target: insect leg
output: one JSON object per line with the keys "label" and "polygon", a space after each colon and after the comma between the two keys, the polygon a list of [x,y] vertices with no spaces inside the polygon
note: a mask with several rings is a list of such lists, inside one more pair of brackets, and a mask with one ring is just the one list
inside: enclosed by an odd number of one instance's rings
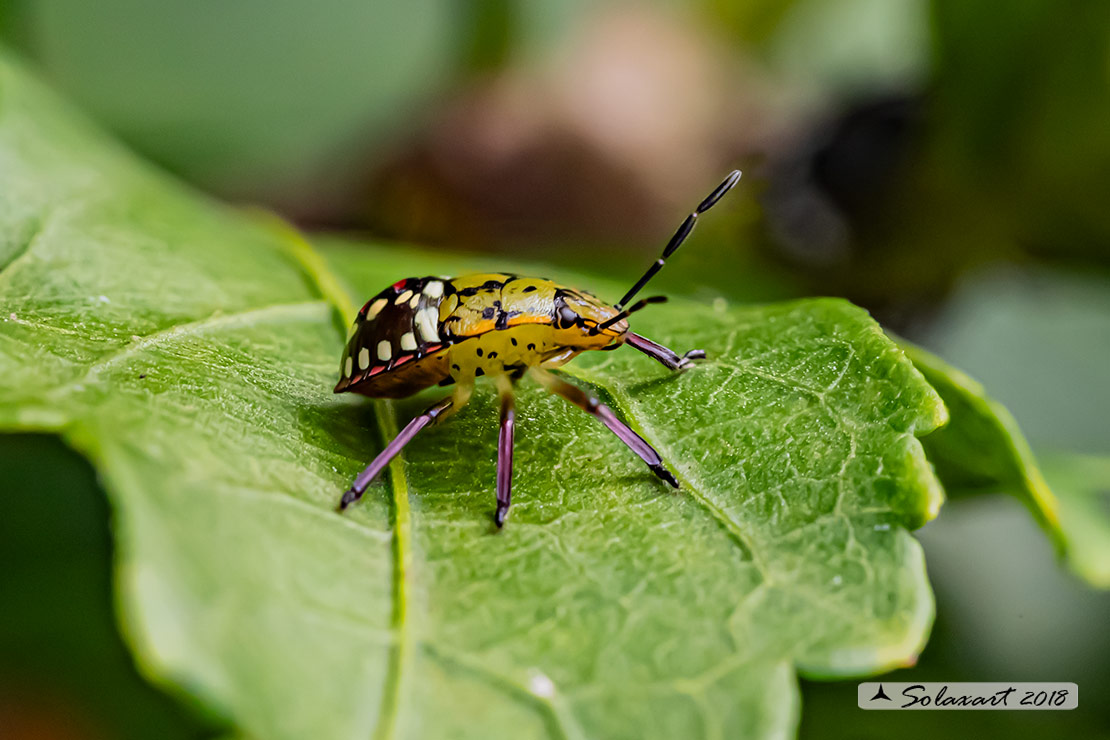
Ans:
{"label": "insect leg", "polygon": [[410,421],[401,431],[354,481],[351,486],[343,495],[337,508],[341,512],[361,497],[368,486],[385,468],[398,453],[425,427],[459,410],[469,398],[471,386],[459,388],[453,396],[441,400]]}
{"label": "insect leg", "polygon": [[632,332],[626,332],[625,337],[626,343],[647,355],[655,359],[668,368],[675,371],[682,370],[690,366],[692,360],[703,359],[707,356],[705,351],[698,349],[689,351],[681,356],[668,348]]}
{"label": "insect leg", "polygon": [[647,464],[654,474],[675,488],[680,487],[674,475],[663,465],[662,459],[657,451],[633,430],[617,418],[611,409],[596,398],[577,387],[538,367],[533,367],[530,372],[537,381],[551,392],[561,396],[597,418]]}
{"label": "insect leg", "polygon": [[498,443],[497,476],[497,507],[494,521],[498,527],[502,527],[507,516],[511,502],[513,451],[515,424],[515,406],[511,379],[503,375],[497,377],[501,408],[500,429]]}

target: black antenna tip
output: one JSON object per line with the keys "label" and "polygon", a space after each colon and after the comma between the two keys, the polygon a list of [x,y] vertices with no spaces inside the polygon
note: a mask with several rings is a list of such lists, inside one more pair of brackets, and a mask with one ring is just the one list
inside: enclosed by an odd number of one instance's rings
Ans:
{"label": "black antenna tip", "polygon": [[742,173],[740,170],[733,170],[717,188],[699,204],[695,212],[699,214],[703,213],[714,205],[740,180]]}

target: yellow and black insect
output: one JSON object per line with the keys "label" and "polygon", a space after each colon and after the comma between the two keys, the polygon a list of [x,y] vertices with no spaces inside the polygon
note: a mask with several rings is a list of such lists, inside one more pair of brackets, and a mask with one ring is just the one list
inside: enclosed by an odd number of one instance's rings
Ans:
{"label": "yellow and black insect", "polygon": [[678,483],[655,450],[597,399],[548,371],[589,350],[613,350],[626,343],[678,372],[706,354],[698,349],[681,355],[629,330],[628,316],[646,305],[666,300],[660,296],[645,299],[625,308],[690,234],[698,218],[739,181],[741,173],[734,170],[684,221],[655,262],[618,303],[612,306],[585,292],[562,286],[549,280],[502,273],[477,274],[449,279],[430,277],[401,279],[368,301],[358,313],[341,363],[341,377],[333,392],[354,392],[377,398],[402,398],[434,385],[456,385],[455,392],[412,420],[354,481],[341,498],[340,511],[359,499],[369,484],[421,429],[461,409],[469,399],[477,377],[488,376],[495,381],[500,395],[501,417],[498,451],[495,524],[502,526],[510,508],[512,456],[515,416],[512,384],[527,372],[545,387],[596,417],[642,459],[657,476],[677,489]]}

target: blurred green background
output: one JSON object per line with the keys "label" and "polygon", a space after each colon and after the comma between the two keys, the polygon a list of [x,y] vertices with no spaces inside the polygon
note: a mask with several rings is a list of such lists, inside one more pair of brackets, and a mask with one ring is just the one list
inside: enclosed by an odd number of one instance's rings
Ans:
{"label": "blurred green background", "polygon": [[[635,278],[691,206],[733,166],[746,170],[740,189],[658,279],[659,291],[744,301],[824,294],[848,296],[889,326],[979,378],[1016,415],[1059,493],[1086,493],[1110,517],[1110,84],[1110,4],[1104,0],[976,2],[953,0],[717,0],[622,2],[470,0],[358,1],[0,0],[0,40],[27,56],[45,78],[136,151],[218,198],[273,208],[309,230],[497,253]],[[804,685],[802,737],[925,738],[940,732],[1003,737],[1110,738],[1110,594],[1087,587],[1056,564],[1050,546],[1017,502],[1000,495],[952,501],[921,533],[938,602],[935,634],[917,666],[891,675],[891,680],[1076,680],[1083,698],[1074,713],[941,712],[892,714],[856,710],[854,682]],[[108,509],[88,464],[54,440],[22,435],[0,445],[0,548],[7,566],[0,573],[0,736],[48,738],[211,738],[227,730],[138,677],[113,624]]]}

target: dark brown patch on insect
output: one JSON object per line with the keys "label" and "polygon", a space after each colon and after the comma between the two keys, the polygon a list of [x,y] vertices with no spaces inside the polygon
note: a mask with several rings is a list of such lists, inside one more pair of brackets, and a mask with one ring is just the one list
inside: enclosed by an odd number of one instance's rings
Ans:
{"label": "dark brown patch on insect", "polygon": [[475,377],[480,377],[485,375],[485,373],[483,369],[479,367],[475,371]]}
{"label": "dark brown patch on insect", "polygon": [[493,359],[497,357],[498,353],[496,351],[492,351],[488,353],[488,357],[489,359]]}
{"label": "dark brown patch on insect", "polygon": [[510,338],[510,339],[512,346],[517,346],[518,344],[518,342],[516,338]]}
{"label": "dark brown patch on insect", "polygon": [[537,290],[537,286],[533,285],[529,285],[524,288],[522,292],[525,293],[532,292],[536,290]]}
{"label": "dark brown patch on insect", "polygon": [[476,353],[478,357],[482,357],[483,355],[483,351],[481,347],[477,347],[479,348],[476,348]]}
{"label": "dark brown patch on insect", "polygon": [[487,307],[483,310],[482,317],[484,319],[490,319],[494,317],[495,313],[495,309],[492,307]]}
{"label": "dark brown patch on insect", "polygon": [[497,280],[492,279],[487,281],[480,286],[469,287],[458,291],[459,297],[471,297],[476,295],[480,292],[491,292],[495,290],[500,290],[504,283]]}

